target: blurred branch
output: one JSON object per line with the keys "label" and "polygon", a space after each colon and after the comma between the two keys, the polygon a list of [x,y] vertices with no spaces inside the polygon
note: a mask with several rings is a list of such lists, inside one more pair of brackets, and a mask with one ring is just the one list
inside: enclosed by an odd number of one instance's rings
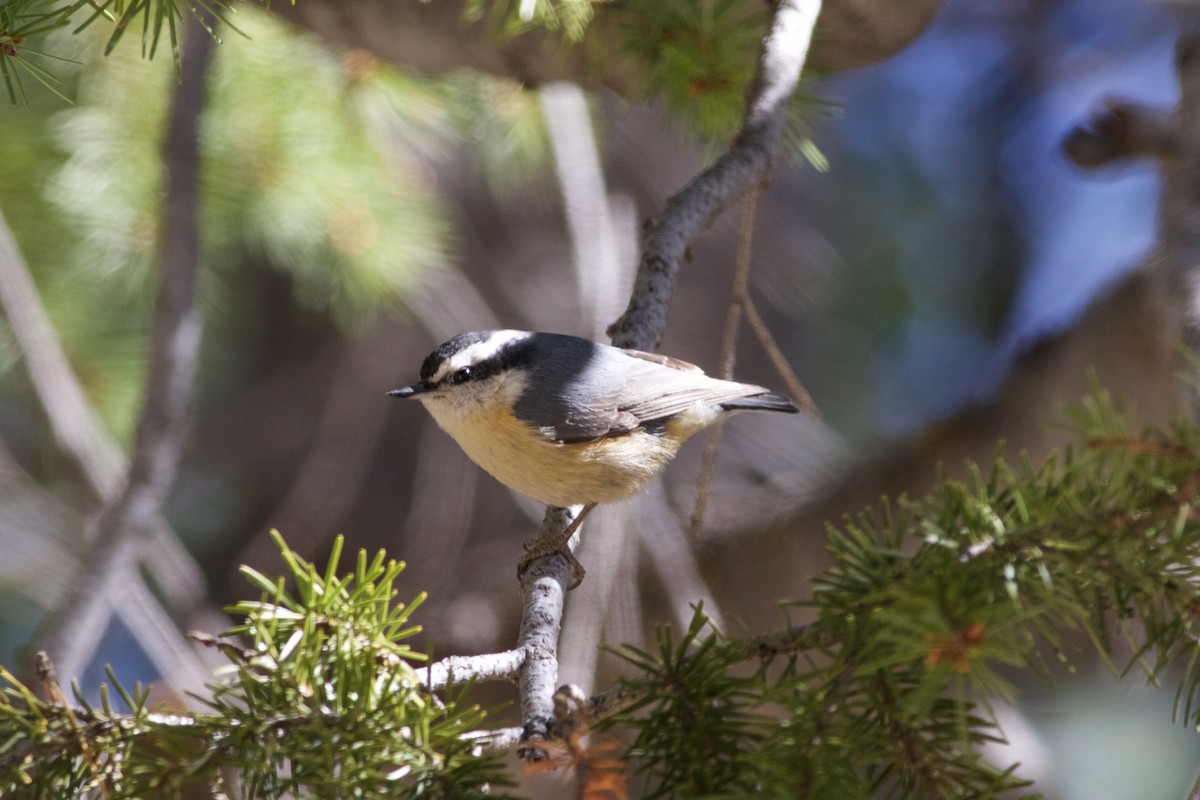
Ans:
{"label": "blurred branch", "polygon": [[1163,109],[1156,109],[1126,100],[1108,99],[1083,123],[1073,128],[1063,143],[1064,153],[1078,166],[1085,169],[1097,169],[1119,161],[1140,157],[1163,159],[1173,156],[1180,149],[1179,132],[1174,113]]}
{"label": "blurred branch", "polygon": [[[0,304],[26,364],[34,394],[46,417],[59,453],[81,479],[91,505],[112,502],[121,490],[127,462],[120,448],[104,426],[70,365],[24,261],[4,220],[0,215]],[[164,521],[159,518],[153,524],[153,539],[143,557],[151,564],[163,595],[177,612],[189,614],[203,602],[205,591],[201,570]]]}
{"label": "blurred branch", "polygon": [[664,485],[660,480],[639,496],[639,533],[650,563],[670,601],[677,625],[685,629],[694,615],[694,606],[698,603],[703,604],[707,616],[714,628],[723,630],[725,623],[712,590],[702,574],[696,556],[696,551],[679,519],[670,506]]}
{"label": "blurred branch", "polygon": [[[1151,108],[1131,101],[1110,99],[1087,120],[1072,130],[1062,144],[1065,155],[1082,168],[1093,169],[1139,157],[1155,158],[1164,179],[1160,205],[1159,244],[1154,262],[1163,266],[1168,283],[1169,307],[1179,308],[1183,339],[1193,351],[1200,350],[1200,217],[1200,197],[1196,194],[1200,181],[1200,149],[1193,144],[1200,140],[1200,29],[1195,25],[1181,36],[1176,48],[1176,62],[1180,91],[1179,105],[1172,111]],[[1200,401],[1193,396],[1193,410]]]}
{"label": "blurred branch", "polygon": [[[113,501],[121,489],[127,461],[91,405],[64,352],[25,263],[8,228],[0,216],[0,304],[25,361],[34,393],[44,412],[60,455],[80,478],[92,505]],[[145,628],[163,629],[170,620],[157,597],[146,589],[140,576],[129,575],[130,580],[118,582],[126,624],[154,664],[180,686],[200,686],[205,672],[185,650],[160,641],[161,637]],[[190,616],[203,602],[205,593],[201,570],[160,517],[153,520],[153,537],[142,557],[151,565],[159,590],[175,612]],[[93,625],[79,627],[80,634],[72,641],[76,651],[83,659],[102,638],[114,606],[104,598],[95,598]],[[72,557],[54,559],[55,572],[43,571],[39,581],[49,600],[59,597],[64,580],[61,572],[77,569]],[[6,541],[6,552],[25,573],[39,561],[32,551],[20,556],[12,539]],[[44,545],[59,548],[66,545],[41,534]],[[34,485],[21,474],[27,495]],[[63,551],[64,557],[79,552],[75,546]],[[46,508],[37,515],[44,525]],[[12,474],[7,483],[19,478]]]}
{"label": "blurred branch", "polygon": [[[631,515],[627,506],[616,504],[597,508],[591,514],[587,523],[588,537],[581,544],[581,554],[587,559],[589,579],[572,592],[566,612],[560,646],[563,655],[560,661],[561,672],[566,679],[589,690],[594,685],[601,642],[606,628],[619,621],[612,618],[612,602],[618,594],[633,590],[638,579],[636,538],[632,537]],[[612,638],[616,641],[637,641],[641,639],[641,628],[620,631]]]}
{"label": "blurred branch", "polygon": [[41,486],[23,469],[0,440],[0,549],[5,554],[0,563],[0,584],[42,606],[50,606],[59,596],[64,564],[73,564],[70,533],[80,528],[79,516],[56,496]]}
{"label": "blurred branch", "polygon": [[[432,589],[454,574],[471,529],[471,521],[479,496],[479,470],[453,441],[430,420],[425,420],[414,444],[412,462],[415,468],[411,492],[412,500],[407,514],[400,527],[401,533],[398,538],[405,543],[401,553],[421,585]],[[445,502],[445,487],[454,487],[456,502]]]}
{"label": "blurred branch", "polygon": [[34,393],[44,412],[58,450],[83,481],[94,503],[99,504],[118,491],[123,458],[117,445],[105,432],[102,422],[89,402],[66,357],[25,262],[4,218],[0,214],[0,304],[26,365]]}
{"label": "blurred branch", "polygon": [[176,475],[200,341],[201,321],[193,299],[199,263],[199,118],[204,105],[206,71],[213,44],[208,31],[197,22],[187,26],[184,60],[169,119],[163,154],[166,187],[162,225],[162,273],[153,315],[143,409],[137,428],[134,451],[123,491],[103,508],[94,522],[91,552],[40,637],[41,647],[54,656],[65,676],[80,670],[84,655],[74,644],[79,632],[100,627],[107,598],[131,573]]}
{"label": "blurred branch", "polygon": [[410,311],[433,336],[435,340],[442,341],[465,330],[499,328],[499,319],[479,290],[461,270],[449,264],[444,264],[439,267],[430,283],[419,289],[407,304]]}
{"label": "blurred branch", "polygon": [[539,85],[563,80],[584,81],[591,87],[603,86],[626,92],[634,79],[626,59],[589,59],[583,47],[572,47],[559,33],[532,26],[517,36],[496,36],[493,19],[488,15],[468,15],[468,0],[443,0],[433,3],[396,3],[389,0],[349,0],[335,4],[316,3],[278,4],[270,9],[291,22],[312,31],[341,48],[365,48],[390,61],[420,73],[442,73],[465,68],[508,77],[527,85]]}
{"label": "blurred branch", "polygon": [[571,241],[583,336],[594,338],[600,334],[603,321],[619,307],[621,266],[618,260],[618,248],[596,141],[586,100],[581,89],[574,84],[558,83],[542,88],[539,94],[552,148]]}
{"label": "blurred branch", "polygon": [[[374,451],[377,430],[386,418],[386,407],[377,402],[378,392],[393,382],[379,373],[412,360],[396,356],[396,327],[382,323],[355,342],[330,344],[331,352],[321,354],[317,361],[335,361],[337,370],[310,447],[285,498],[273,513],[271,525],[256,532],[240,551],[236,561],[248,564],[267,564],[278,552],[268,532],[270,528],[286,531],[296,550],[310,553],[345,514],[359,486],[350,476],[359,474]],[[451,566],[448,554],[459,550],[474,504],[477,473],[457,448],[448,457],[414,457],[419,485],[412,493],[414,503],[403,526],[403,540],[412,544],[404,554],[413,569],[420,572],[427,585],[439,582]],[[406,308],[438,342],[460,331],[500,327],[498,319],[475,285],[454,264],[441,264],[406,301]],[[274,383],[257,402],[244,401],[238,409],[251,424],[258,424],[263,414],[271,412],[275,388]],[[450,504],[441,501],[440,489],[446,486],[459,487],[461,502]],[[422,438],[419,453],[427,454],[428,448],[446,446],[440,436]],[[345,420],[355,420],[353,436],[345,436]],[[421,491],[421,486],[437,486],[437,491]]]}
{"label": "blurred branch", "polygon": [[[1181,38],[1175,51],[1180,85],[1180,102],[1175,114],[1179,141],[1188,143],[1164,161],[1164,184],[1160,209],[1159,254],[1166,267],[1171,283],[1171,296],[1184,298],[1182,325],[1184,342],[1194,351],[1200,352],[1200,196],[1197,189],[1200,184],[1200,131],[1200,26],[1194,24]],[[1194,413],[1200,403],[1200,397],[1193,391],[1191,400]]]}
{"label": "blurred branch", "polygon": [[[550,141],[572,249],[577,301],[581,316],[577,332],[589,338],[599,338],[606,320],[617,312],[627,285],[626,272],[619,257],[618,234],[612,213],[587,99],[575,84],[557,83],[540,89],[539,95]],[[594,681],[599,646],[607,622],[613,621],[610,612],[616,586],[635,582],[637,549],[628,539],[628,517],[619,506],[594,514],[588,524],[589,534],[586,547],[593,580],[583,583],[567,608],[567,625],[560,644],[564,657],[559,665],[571,680],[590,688]],[[640,638],[640,630],[622,631],[619,640]]]}
{"label": "blurred branch", "polygon": [[[140,575],[135,572],[115,590],[109,590],[109,599],[119,602],[112,609],[135,638],[149,660],[161,673],[172,689],[181,696],[188,692],[199,692],[212,677],[212,668],[217,664],[200,656],[181,634],[180,627]],[[224,625],[228,620],[214,608],[208,616],[208,622]]]}
{"label": "blurred branch", "polygon": [[769,34],[764,41],[755,77],[750,89],[744,123],[730,149],[672,198],[646,235],[633,292],[625,313],[607,329],[615,345],[646,350],[656,350],[665,330],[668,311],[678,273],[691,240],[754,187],[768,180],[785,126],[790,100],[795,91],[821,5],[820,0],[783,0],[777,5]]}

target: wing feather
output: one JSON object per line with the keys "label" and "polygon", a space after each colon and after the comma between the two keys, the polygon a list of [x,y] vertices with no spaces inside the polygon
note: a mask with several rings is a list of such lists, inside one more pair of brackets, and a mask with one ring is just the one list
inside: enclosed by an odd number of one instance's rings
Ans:
{"label": "wing feather", "polygon": [[[768,392],[766,388],[709,378],[699,367],[684,361],[657,354],[606,346],[594,347],[590,343],[550,334],[535,334],[534,346],[552,344],[560,355],[569,347],[579,346],[572,359],[533,359],[540,365],[532,383],[540,387],[539,393],[524,393],[515,410],[521,419],[539,429],[556,441],[567,443],[584,442],[628,433],[689,409],[697,403],[717,405]],[[576,372],[566,371],[565,364],[579,365]]]}
{"label": "wing feather", "polygon": [[769,392],[763,387],[709,378],[696,367],[686,371],[669,365],[649,364],[645,367],[640,365],[630,370],[625,391],[619,402],[619,408],[634,415],[644,424],[683,412],[697,404],[717,405],[752,395]]}

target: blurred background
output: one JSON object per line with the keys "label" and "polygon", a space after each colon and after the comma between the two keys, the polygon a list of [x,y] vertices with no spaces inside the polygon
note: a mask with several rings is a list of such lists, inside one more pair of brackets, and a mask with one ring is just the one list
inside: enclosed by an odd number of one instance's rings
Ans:
{"label": "blurred background", "polygon": [[[801,116],[809,144],[782,163],[757,207],[751,290],[780,348],[823,412],[822,420],[740,417],[725,428],[713,494],[700,532],[689,532],[702,444],[691,443],[658,488],[591,518],[580,554],[590,576],[568,599],[561,680],[603,687],[616,667],[597,645],[644,641],[656,623],[686,621],[699,600],[730,633],[782,625],[779,600],[808,596],[808,578],[823,567],[823,524],[890,494],[928,490],[939,462],[989,461],[999,440],[1040,460],[1058,441],[1059,406],[1082,398],[1090,369],[1152,421],[1172,414],[1176,393],[1170,353],[1142,281],[1156,241],[1159,180],[1151,163],[1084,174],[1061,155],[1061,141],[1104,97],[1116,95],[1167,107],[1179,97],[1173,59],[1181,4],[1140,0],[945,0],[921,37],[884,63],[809,78]],[[387,399],[385,391],[413,382],[424,355],[455,332],[496,327],[560,331],[599,338],[625,306],[643,222],[706,163],[720,141],[670,105],[557,82],[535,88],[480,71],[408,72],[356,47],[334,46],[257,7],[241,6],[214,57],[203,124],[203,346],[184,457],[165,514],[198,570],[178,578],[195,600],[175,624],[218,631],[227,623],[215,609],[251,593],[237,566],[279,571],[272,527],[305,556],[321,562],[337,533],[353,548],[382,548],[409,563],[405,587],[431,596],[419,615],[435,655],[507,649],[515,639],[519,601],[511,567],[543,512],[476,469],[420,408]],[[102,58],[104,32],[90,28],[78,36],[52,33],[52,47],[79,62],[55,64],[57,93],[26,79],[26,105],[0,105],[0,204],[61,345],[110,436],[128,451],[141,406],[162,189],[159,142],[175,74],[169,57],[146,61],[133,41]],[[1005,721],[1026,774],[1053,798],[1181,798],[1194,778],[1196,737],[1171,724],[1171,696],[1084,666],[1053,689],[1034,688]],[[0,663],[15,664],[75,569],[90,500],[56,449],[15,338],[0,324]],[[739,218],[731,213],[694,244],[675,296],[663,351],[716,372]],[[85,688],[102,680],[106,662],[129,682],[166,677],[193,689],[203,674],[153,643],[159,629],[127,613],[113,616],[79,671]],[[736,375],[780,389],[783,382],[748,331],[741,334]],[[1119,729],[1098,722],[1116,713],[1127,722]],[[728,46],[756,48],[753,35]]]}

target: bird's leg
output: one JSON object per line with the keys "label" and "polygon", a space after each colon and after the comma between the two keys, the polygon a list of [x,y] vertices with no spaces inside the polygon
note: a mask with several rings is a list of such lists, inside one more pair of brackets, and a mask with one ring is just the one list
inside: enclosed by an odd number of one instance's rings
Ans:
{"label": "bird's leg", "polygon": [[563,555],[568,561],[572,569],[573,579],[567,590],[574,589],[581,583],[587,572],[568,547],[568,543],[580,526],[583,520],[596,504],[592,503],[584,506],[576,517],[561,533],[551,537],[541,536],[528,539],[523,544],[525,550],[518,564],[518,578],[522,575],[533,561],[542,557],[557,553]]}

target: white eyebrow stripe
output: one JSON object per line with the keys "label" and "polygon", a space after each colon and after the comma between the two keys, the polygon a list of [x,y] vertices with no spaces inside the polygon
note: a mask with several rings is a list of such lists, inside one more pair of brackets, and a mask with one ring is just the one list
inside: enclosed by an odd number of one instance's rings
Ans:
{"label": "white eyebrow stripe", "polygon": [[528,338],[533,335],[528,331],[508,330],[493,331],[487,339],[470,345],[443,362],[430,381],[437,383],[444,379],[448,374],[464,366],[472,366],[486,361],[498,355],[503,348],[513,342]]}

